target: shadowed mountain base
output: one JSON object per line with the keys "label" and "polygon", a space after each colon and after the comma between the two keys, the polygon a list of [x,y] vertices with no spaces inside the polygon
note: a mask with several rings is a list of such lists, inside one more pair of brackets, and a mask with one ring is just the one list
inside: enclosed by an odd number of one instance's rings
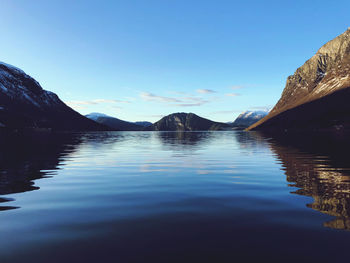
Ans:
{"label": "shadowed mountain base", "polygon": [[267,120],[253,129],[256,130],[266,130],[271,131],[286,130],[290,131],[291,130],[295,131],[302,130],[350,130],[350,103],[349,105],[350,97],[350,88],[345,88],[347,89],[340,90],[322,98],[299,106],[281,113],[273,118]]}

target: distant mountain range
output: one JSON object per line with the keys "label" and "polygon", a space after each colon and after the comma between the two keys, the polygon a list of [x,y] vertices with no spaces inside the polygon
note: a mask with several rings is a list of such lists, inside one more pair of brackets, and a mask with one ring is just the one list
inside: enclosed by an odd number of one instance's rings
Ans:
{"label": "distant mountain range", "polygon": [[100,113],[91,113],[89,114],[84,116],[100,124],[102,124],[114,130],[125,131],[138,131],[142,130],[146,127],[152,125],[152,123],[144,121],[138,122],[130,122],[126,121]]}
{"label": "distant mountain range", "polygon": [[247,128],[258,121],[265,117],[268,113],[270,111],[266,110],[264,111],[246,111],[239,115],[233,123],[231,123],[231,127],[232,126],[239,129],[243,129]]}
{"label": "distant mountain range", "polygon": [[215,122],[201,117],[193,113],[174,113],[162,118],[162,119],[150,126],[145,128],[147,130],[160,131],[197,131],[216,130],[220,130],[231,129],[230,125],[225,123]]}
{"label": "distant mountain range", "polygon": [[153,124],[145,121],[135,122],[129,122],[99,113],[93,113],[83,116],[72,109],[62,102],[56,94],[42,89],[39,83],[20,69],[5,63],[0,62],[0,128],[21,129],[43,129],[63,131],[95,131],[104,130],[137,131],[143,130],[154,131],[194,131],[239,129],[256,130],[265,130],[277,132],[286,131],[313,130],[350,130],[350,27],[347,31],[327,43],[318,50],[316,54],[304,63],[293,75],[288,77],[286,86],[279,101],[270,112],[264,111],[247,111],[239,115],[233,123],[222,123],[209,120],[192,113],[174,113],[165,117]]}
{"label": "distant mountain range", "polygon": [[12,129],[41,129],[64,130],[109,130],[107,127],[92,121],[86,118],[75,111],[62,102],[57,95],[49,91],[43,90],[39,83],[23,71],[13,66],[0,62],[0,127]]}
{"label": "distant mountain range", "polygon": [[281,130],[285,131],[292,130],[349,130],[350,128],[350,27],[347,31],[322,46],[313,57],[306,61],[304,65],[297,69],[294,75],[288,77],[286,86],[279,101],[267,116],[258,122],[249,127],[249,130],[262,130],[277,131]]}

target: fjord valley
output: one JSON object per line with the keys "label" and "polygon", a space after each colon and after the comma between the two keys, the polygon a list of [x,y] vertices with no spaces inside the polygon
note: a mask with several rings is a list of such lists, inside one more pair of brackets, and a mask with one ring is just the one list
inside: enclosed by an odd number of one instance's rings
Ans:
{"label": "fjord valley", "polygon": [[44,0],[30,1],[6,1],[0,1],[1,28],[0,104],[0,263],[93,263],[97,262],[148,263],[262,262],[279,263],[324,263],[349,261],[348,244],[350,237],[350,103],[350,54],[349,1],[341,0],[335,4],[320,0],[316,4],[309,1],[199,1],[93,1]]}
{"label": "fjord valley", "polygon": [[63,103],[56,94],[42,89],[39,83],[21,70],[15,67],[4,63],[0,63],[1,83],[0,122],[2,127],[11,128],[45,128],[57,130],[105,130],[128,131],[154,130],[161,131],[197,131],[235,129],[262,130],[278,131],[287,130],[330,130],[349,129],[349,115],[350,109],[348,104],[350,59],[350,28],[347,31],[327,43],[310,59],[292,75],[288,77],[286,86],[280,99],[271,111],[247,111],[238,116],[234,122],[228,123],[222,123],[209,120],[192,113],[173,113],[152,124],[146,121],[140,122],[133,122],[125,121],[100,113],[89,114],[84,117]]}

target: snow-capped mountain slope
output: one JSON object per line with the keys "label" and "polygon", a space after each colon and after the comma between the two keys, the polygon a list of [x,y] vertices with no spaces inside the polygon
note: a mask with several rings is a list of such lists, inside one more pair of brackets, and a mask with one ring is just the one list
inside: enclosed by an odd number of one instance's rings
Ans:
{"label": "snow-capped mountain slope", "polygon": [[100,113],[91,113],[89,114],[84,116],[98,123],[106,126],[112,129],[112,130],[123,131],[138,131],[143,129],[144,127],[140,125],[130,122],[126,121]]}
{"label": "snow-capped mountain slope", "polygon": [[0,123],[9,128],[50,128],[56,130],[100,130],[106,128],[95,123],[76,112],[70,108],[60,100],[56,94],[49,91],[44,90],[37,81],[28,75],[22,70],[8,64],[0,62]]}
{"label": "snow-capped mountain slope", "polygon": [[0,62],[0,92],[12,99],[20,100],[24,103],[30,104],[40,108],[41,107],[53,106],[62,103],[59,99],[56,94],[52,93],[53,92],[43,90],[38,82],[21,70],[15,67],[2,62]]}
{"label": "snow-capped mountain slope", "polygon": [[232,126],[242,128],[246,128],[265,117],[268,113],[270,111],[266,110],[264,111],[246,111],[239,115],[236,119],[232,124]]}
{"label": "snow-capped mountain slope", "polygon": [[125,131],[136,131],[141,130],[144,128],[152,125],[152,123],[145,121],[131,122],[118,119],[119,118],[112,117],[102,113],[98,113],[94,112],[86,115],[84,116],[96,122],[107,126],[114,130]]}

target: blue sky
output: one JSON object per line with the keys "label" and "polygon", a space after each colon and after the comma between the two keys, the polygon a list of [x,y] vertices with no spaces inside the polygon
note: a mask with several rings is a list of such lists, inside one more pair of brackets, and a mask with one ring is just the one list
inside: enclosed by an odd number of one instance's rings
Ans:
{"label": "blue sky", "polygon": [[1,61],[17,66],[40,82],[43,88],[57,93],[62,100],[81,113],[100,112],[123,119],[133,121],[141,120],[156,121],[162,116],[175,112],[191,112],[218,121],[233,121],[239,113],[246,110],[271,107],[277,102],[284,87],[287,76],[292,74],[325,43],[345,31],[350,25],[349,13],[350,1],[220,1],[184,1],[180,0],[168,1],[137,0],[119,1],[54,1],[0,0],[0,43]]}

